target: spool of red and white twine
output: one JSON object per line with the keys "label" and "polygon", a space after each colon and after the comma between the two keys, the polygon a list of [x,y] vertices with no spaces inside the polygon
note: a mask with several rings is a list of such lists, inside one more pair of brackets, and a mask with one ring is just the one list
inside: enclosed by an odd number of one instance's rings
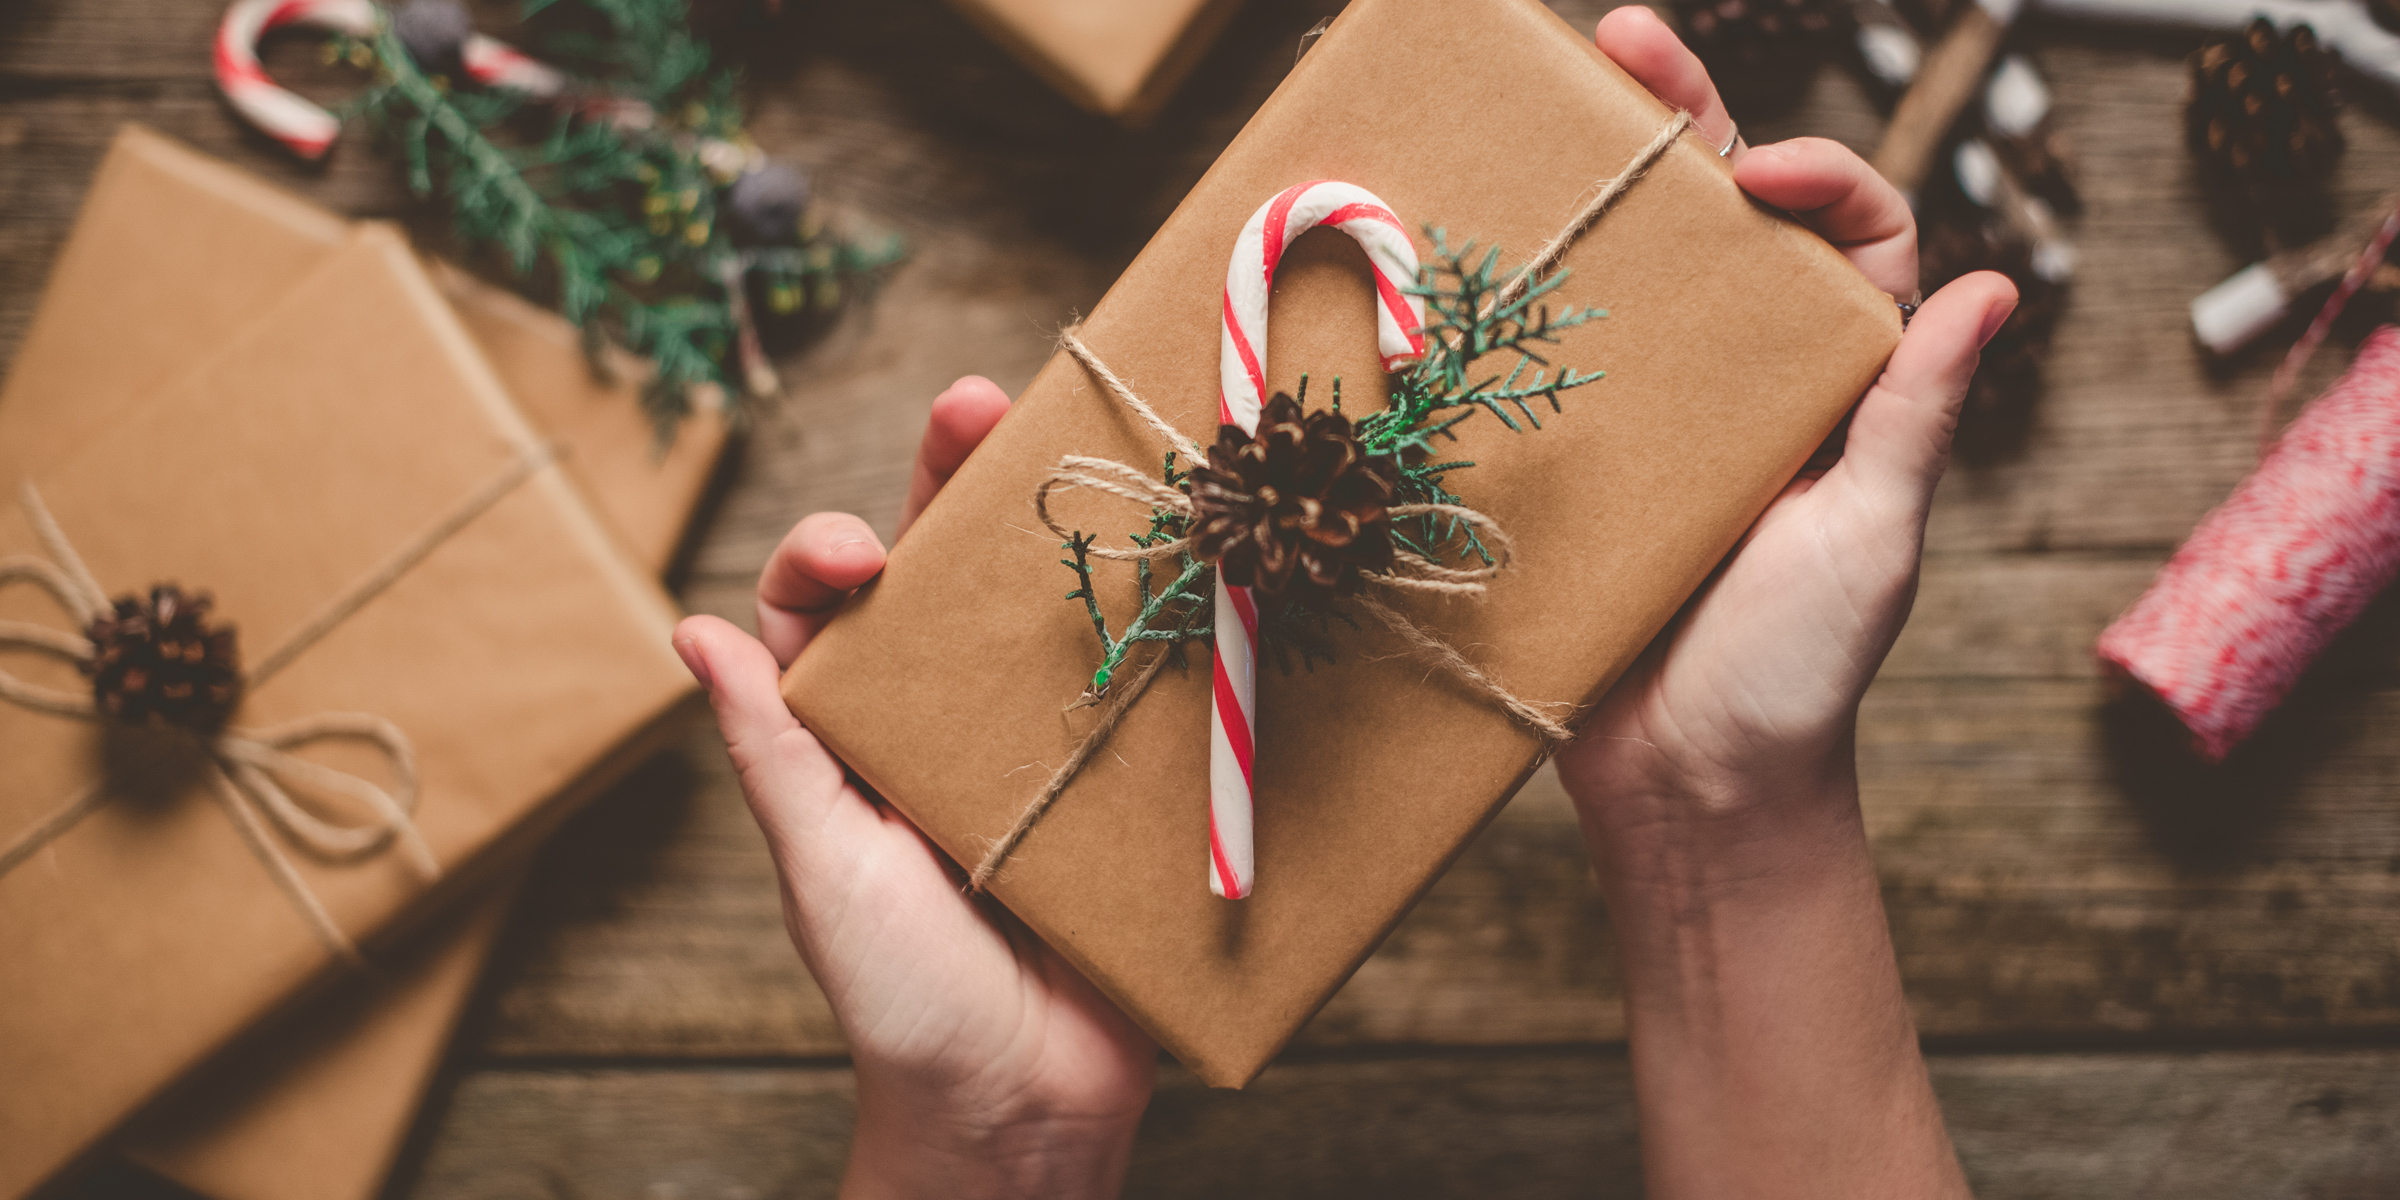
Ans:
{"label": "spool of red and white twine", "polygon": [[[339,120],[333,114],[272,82],[259,62],[255,49],[266,32],[285,25],[307,25],[363,39],[376,35],[383,15],[371,0],[236,0],[224,14],[214,45],[214,75],[227,100],[249,121],[304,159],[322,158],[339,134]],[[460,47],[460,60],[468,77],[479,85],[506,88],[544,99],[562,95],[567,81],[561,73],[490,37],[471,34]]]}
{"label": "spool of red and white twine", "polygon": [[[1264,405],[1269,301],[1276,267],[1293,240],[1311,228],[1331,225],[1355,239],[1368,255],[1376,287],[1378,348],[1387,371],[1422,353],[1423,301],[1403,291],[1418,280],[1418,257],[1407,230],[1389,207],[1366,189],[1335,181],[1314,181],[1285,189],[1252,215],[1237,238],[1227,277],[1222,313],[1220,420],[1254,434]],[[1255,884],[1252,769],[1255,744],[1255,671],[1258,642],[1258,610],[1249,588],[1228,586],[1220,575],[1215,594],[1210,802],[1210,885],[1214,894],[1234,900],[1249,896]]]}
{"label": "spool of red and white twine", "polygon": [[2219,762],[2280,702],[2316,655],[2400,572],[2400,327],[2384,326],[2367,338],[2346,374],[2283,432],[2254,473],[2202,521],[2143,596],[2103,632],[2096,649],[2101,659],[2156,694],[2188,727],[2199,755]]}

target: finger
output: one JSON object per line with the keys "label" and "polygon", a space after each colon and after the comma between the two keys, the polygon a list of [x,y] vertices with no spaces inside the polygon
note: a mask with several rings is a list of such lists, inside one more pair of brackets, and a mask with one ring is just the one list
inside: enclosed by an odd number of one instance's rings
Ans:
{"label": "finger", "polygon": [[731,757],[755,809],[770,797],[832,798],[843,785],[843,769],[799,723],[780,695],[780,668],[765,646],[718,617],[694,616],[679,622],[672,636],[674,648],[705,689]]}
{"label": "finger", "polygon": [[886,556],[881,542],[863,520],[847,513],[814,513],[797,523],[772,553],[758,584],[757,611],[760,637],[778,665],[788,666],[848,593],[881,571]]}
{"label": "finger", "polygon": [[920,445],[900,526],[904,532],[1009,409],[1010,399],[999,386],[980,376],[965,376],[954,383],[934,401]]}
{"label": "finger", "polygon": [[[1691,112],[1698,132],[1712,146],[1722,146],[1738,132],[1705,68],[1671,28],[1646,6],[1630,5],[1611,11],[1598,24],[1594,42],[1603,53],[1669,106]],[[1738,148],[1734,157],[1743,157]]]}
{"label": "finger", "polygon": [[1861,485],[1891,501],[1923,513],[1946,466],[1960,407],[1984,345],[2017,304],[2015,288],[2004,275],[1979,271],[1956,280],[1928,300],[1917,313],[1879,380],[1855,410],[1839,471],[1849,472]]}
{"label": "finger", "polygon": [[1735,180],[1742,189],[1767,204],[1788,211],[1841,250],[1875,285],[1899,299],[1906,300],[1918,291],[1915,225],[1909,206],[1898,190],[1851,150],[1824,138],[1800,138],[1753,148],[1735,168]]}

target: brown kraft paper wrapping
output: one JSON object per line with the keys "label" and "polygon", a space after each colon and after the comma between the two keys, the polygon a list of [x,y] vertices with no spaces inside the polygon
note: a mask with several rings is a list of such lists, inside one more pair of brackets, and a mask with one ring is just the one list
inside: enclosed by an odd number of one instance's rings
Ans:
{"label": "brown kraft paper wrapping", "polygon": [[1146,123],[1187,75],[1238,8],[1241,0],[952,0],[955,7],[1077,105],[1137,128]]}
{"label": "brown kraft paper wrapping", "polygon": [[[209,590],[257,657],[541,445],[398,237],[373,230],[356,237],[250,325],[150,398],[122,406],[80,442],[24,444],[31,480],[92,573],[113,595],[166,579]],[[337,925],[369,953],[517,857],[580,796],[651,743],[691,690],[666,641],[674,609],[647,572],[628,564],[556,467],[535,470],[243,700],[234,724],[255,728],[322,713],[365,712],[392,721],[412,739],[422,791],[415,822],[447,873],[430,886],[397,852],[330,866],[269,833]],[[39,984],[0,995],[1,1196],[18,1196],[254,1021],[341,969],[206,789],[131,783],[0,879],[0,959]],[[98,726],[0,703],[0,826],[12,840],[100,777],[105,738]],[[38,588],[0,592],[0,618],[58,625],[62,614]],[[9,654],[9,670],[60,691],[80,685],[71,665],[35,655]],[[382,756],[331,743],[305,756],[369,778],[390,778]],[[25,510],[13,500],[0,511],[0,553],[42,554]]]}
{"label": "brown kraft paper wrapping", "polygon": [[[352,227],[332,213],[139,125],[127,124],[112,143],[0,399],[0,463],[7,445],[57,439],[44,425],[91,423],[110,399],[132,402],[140,380],[195,360],[340,247]],[[389,960],[269,1037],[250,1038],[145,1112],[117,1141],[122,1152],[190,1188],[222,1200],[365,1200],[379,1190],[506,913],[505,886],[492,897],[418,935],[402,960]],[[429,273],[528,420],[567,449],[562,463],[638,563],[665,572],[727,440],[723,414],[711,404],[686,421],[663,454],[637,404],[643,364],[613,353],[614,381],[594,378],[571,325],[558,316],[446,264],[428,261]]]}
{"label": "brown kraft paper wrapping", "polygon": [[[1520,554],[1482,600],[1411,600],[1405,609],[1528,699],[1593,702],[1669,619],[1874,378],[1900,332],[1896,307],[1818,237],[1745,199],[1714,150],[1688,135],[1571,247],[1556,304],[1596,304],[1612,315],[1564,334],[1550,361],[1609,373],[1521,436],[1484,414],[1461,426],[1451,487],[1507,528]],[[1336,629],[1337,665],[1259,677],[1255,896],[1236,903],[1213,898],[1206,882],[1209,698],[1207,652],[1163,674],[994,879],[993,892],[1212,1086],[1239,1086],[1254,1076],[1362,960],[1537,763],[1537,737],[1384,634]],[[1206,440],[1216,411],[1222,286],[1234,237],[1257,206],[1288,185],[1330,177],[1369,188],[1408,221],[1499,244],[1518,262],[1553,235],[1669,118],[1663,106],[1534,0],[1361,0],[1351,5],[1216,163],[1090,316],[1083,339],[1177,428]],[[1033,490],[1067,452],[1156,467],[1164,447],[1060,353],[894,550],[886,570],[819,635],[784,680],[785,696],[811,729],[960,863],[977,862],[1091,725],[1098,709],[1061,710],[1086,686],[1100,650],[1055,542],[1032,513]],[[1364,256],[1336,232],[1318,229],[1296,243],[1278,275],[1267,366],[1270,390],[1342,374],[1354,409],[1377,394],[1372,300]],[[1061,518],[1115,546],[1145,525],[1136,505],[1081,492]],[[1131,615],[1131,570],[1100,573],[1114,627]]]}
{"label": "brown kraft paper wrapping", "polygon": [[[214,1200],[367,1200],[379,1193],[503,925],[516,884],[511,879],[464,912],[414,936],[401,955],[370,978],[350,980],[305,1012],[245,1038],[134,1119],[115,1141],[120,1153]],[[724,419],[714,408],[695,414],[662,456],[637,401],[643,363],[618,353],[613,382],[593,377],[573,326],[561,317],[436,259],[426,268],[531,424],[569,447],[565,466],[638,564],[664,575],[726,438]]]}

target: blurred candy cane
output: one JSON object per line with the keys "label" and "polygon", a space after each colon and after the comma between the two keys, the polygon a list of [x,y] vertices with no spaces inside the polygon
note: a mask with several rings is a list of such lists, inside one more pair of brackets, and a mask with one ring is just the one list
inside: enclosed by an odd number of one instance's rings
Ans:
{"label": "blurred candy cane", "polygon": [[[255,49],[266,32],[283,25],[304,25],[364,39],[377,35],[384,13],[370,0],[237,0],[226,10],[214,45],[214,71],[221,90],[243,116],[305,160],[323,157],[340,131],[335,115],[272,82],[259,63]],[[409,8],[434,18],[430,25],[453,25],[460,31],[455,51],[464,75],[479,85],[512,89],[541,99],[559,98],[567,89],[567,77],[496,40],[470,31],[463,11],[443,0],[418,0]]]}
{"label": "blurred candy cane", "polygon": [[[1402,291],[1418,279],[1418,258],[1408,232],[1388,206],[1368,191],[1342,182],[1318,181],[1290,187],[1270,200],[1251,217],[1237,238],[1223,298],[1220,420],[1255,435],[1266,395],[1263,370],[1267,355],[1268,307],[1276,267],[1292,240],[1321,224],[1339,228],[1361,244],[1370,261],[1377,293],[1378,345],[1386,371],[1422,353],[1423,301]],[[1219,574],[1215,598],[1210,801],[1210,884],[1214,894],[1235,900],[1249,895],[1254,885],[1252,762],[1255,743],[1255,667],[1258,642],[1258,611],[1250,588],[1228,586]]]}
{"label": "blurred candy cane", "polygon": [[226,10],[214,46],[214,70],[217,82],[231,104],[252,123],[304,159],[322,158],[339,132],[339,121],[330,112],[271,82],[255,55],[259,39],[269,30],[280,25],[298,24],[327,29],[361,38],[372,36],[378,28],[380,12],[369,0],[238,0]]}

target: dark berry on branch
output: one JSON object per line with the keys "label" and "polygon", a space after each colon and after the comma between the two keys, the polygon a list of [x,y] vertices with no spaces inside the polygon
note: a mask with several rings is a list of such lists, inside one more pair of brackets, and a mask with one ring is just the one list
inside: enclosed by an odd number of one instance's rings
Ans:
{"label": "dark berry on branch", "polygon": [[799,224],[810,195],[807,177],[795,167],[771,162],[738,178],[726,190],[726,208],[734,220],[735,231],[753,243],[788,244],[797,240]]}
{"label": "dark berry on branch", "polygon": [[1356,593],[1362,572],[1388,570],[1395,559],[1388,510],[1398,482],[1398,466],[1390,456],[1367,454],[1345,416],[1329,411],[1305,413],[1289,394],[1276,393],[1265,406],[1255,438],[1233,425],[1223,425],[1204,465],[1194,468],[1187,485],[1196,509],[1192,535],[1197,556],[1216,563],[1226,584],[1256,588],[1319,609],[1333,598]]}
{"label": "dark berry on branch", "polygon": [[394,16],[393,31],[422,73],[459,78],[464,74],[463,55],[465,43],[474,32],[469,12],[456,0],[411,0]]}

